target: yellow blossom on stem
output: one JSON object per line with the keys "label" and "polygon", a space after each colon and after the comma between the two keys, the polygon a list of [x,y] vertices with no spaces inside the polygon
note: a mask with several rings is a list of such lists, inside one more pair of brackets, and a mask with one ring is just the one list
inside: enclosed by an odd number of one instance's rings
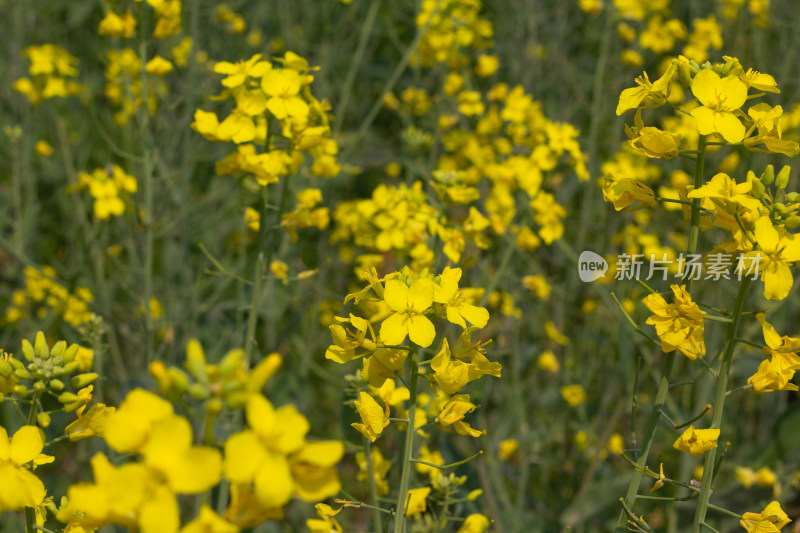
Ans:
{"label": "yellow blossom on stem", "polygon": [[379,434],[389,425],[389,408],[387,403],[383,409],[373,397],[366,392],[362,391],[359,396],[359,400],[355,400],[355,405],[359,415],[363,423],[352,423],[351,426],[360,432],[372,442],[374,442]]}
{"label": "yellow blossom on stem", "polygon": [[659,79],[651,83],[646,72],[640,77],[635,80],[638,86],[626,89],[621,92],[616,112],[617,116],[622,115],[625,111],[639,107],[644,100],[649,98],[659,105],[664,103],[669,93],[669,88],[673,77],[677,70],[677,61],[672,61],[665,72]]}
{"label": "yellow blossom on stem", "polygon": [[691,88],[693,93],[702,105],[692,110],[691,114],[695,117],[699,133],[703,135],[718,133],[729,143],[740,143],[745,137],[745,127],[734,113],[745,103],[747,96],[747,86],[737,77],[732,75],[721,78],[715,71],[708,69],[703,69],[693,78]]}
{"label": "yellow blossom on stem", "polygon": [[623,175],[618,173],[609,173],[604,176],[602,187],[603,194],[605,202],[611,202],[617,211],[625,209],[629,211],[637,210],[655,204],[654,193],[652,189],[640,181]]}
{"label": "yellow blossom on stem", "polygon": [[769,356],[759,366],[757,372],[747,380],[748,384],[752,384],[755,392],[765,392],[779,390],[790,390],[797,391],[798,387],[790,382],[796,370],[800,369],[800,358],[796,353],[800,348],[800,339],[783,336],[779,336],[774,327],[766,321],[763,313],[758,313],[757,318],[762,327],[763,334],[766,345],[763,349],[763,354]]}
{"label": "yellow blossom on stem", "polygon": [[41,429],[34,426],[22,426],[10,439],[5,428],[0,425],[0,477],[3,481],[0,485],[0,513],[36,506],[45,498],[45,489],[43,483],[32,473],[25,466],[37,458],[40,454],[44,446],[44,435]]}
{"label": "yellow blossom on stem", "polygon": [[769,217],[765,216],[755,220],[755,237],[760,250],[748,252],[746,256],[753,258],[758,257],[758,270],[762,275],[762,279],[764,283],[764,298],[772,300],[782,300],[787,296],[793,285],[793,278],[790,268],[790,264],[800,260],[800,240],[792,234],[777,231]]}
{"label": "yellow blossom on stem", "polygon": [[400,280],[394,279],[385,282],[384,299],[386,303],[394,313],[387,318],[381,325],[379,336],[386,345],[400,345],[405,339],[407,335],[413,343],[424,348],[430,346],[437,334],[431,321],[423,315],[433,303],[435,286],[432,280],[423,278],[414,281],[410,287]]}
{"label": "yellow blossom on stem", "polygon": [[695,429],[693,425],[684,431],[682,435],[676,440],[673,446],[677,450],[690,453],[695,456],[699,455],[713,448],[717,447],[717,440],[720,434],[720,429]]}
{"label": "yellow blossom on stem", "polygon": [[678,349],[692,360],[705,355],[705,346],[703,338],[704,327],[703,318],[706,313],[700,310],[696,303],[692,301],[691,296],[684,287],[673,284],[671,288],[674,295],[674,302],[670,304],[658,293],[651,294],[644,298],[643,302],[654,314],[647,319],[647,323],[655,326],[658,335],[662,342],[662,350],[667,353]]}
{"label": "yellow blossom on stem", "polygon": [[771,533],[778,532],[791,521],[788,516],[782,509],[778,501],[773,501],[765,507],[761,513],[754,513],[748,512],[743,514],[739,524],[749,533]]}

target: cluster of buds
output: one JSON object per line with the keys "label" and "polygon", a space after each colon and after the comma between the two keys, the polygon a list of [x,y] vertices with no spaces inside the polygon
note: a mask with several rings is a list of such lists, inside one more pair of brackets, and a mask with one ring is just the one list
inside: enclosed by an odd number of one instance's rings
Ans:
{"label": "cluster of buds", "polygon": [[747,181],[752,181],[752,194],[763,202],[770,211],[770,217],[777,220],[781,220],[788,228],[795,228],[800,226],[800,215],[798,211],[800,207],[800,192],[786,192],[791,170],[790,166],[785,164],[776,175],[773,165],[768,165],[758,179],[751,170],[748,174]]}
{"label": "cluster of buds", "polygon": [[[0,378],[3,382],[0,392],[0,399],[5,399],[5,393],[9,392],[18,398],[25,398],[33,394],[35,402],[43,395],[47,393],[53,396],[62,404],[67,412],[74,411],[89,402],[90,395],[80,390],[94,382],[99,374],[81,372],[81,363],[77,358],[80,348],[77,344],[67,345],[66,341],[59,341],[49,348],[44,335],[41,331],[37,333],[33,346],[27,339],[22,341],[22,352],[25,362],[5,353],[0,360]],[[49,423],[49,417],[44,413],[40,413],[39,424],[46,427]]]}
{"label": "cluster of buds", "polygon": [[226,353],[218,364],[208,364],[202,347],[197,340],[192,339],[187,344],[187,353],[184,365],[185,370],[172,366],[168,367],[162,361],[154,361],[150,366],[150,372],[158,383],[162,393],[171,401],[176,402],[185,394],[198,401],[205,402],[205,409],[210,414],[217,414],[225,408],[233,410],[244,408],[249,395],[260,392],[280,366],[282,359],[278,353],[270,354],[250,370],[243,349],[233,349]]}

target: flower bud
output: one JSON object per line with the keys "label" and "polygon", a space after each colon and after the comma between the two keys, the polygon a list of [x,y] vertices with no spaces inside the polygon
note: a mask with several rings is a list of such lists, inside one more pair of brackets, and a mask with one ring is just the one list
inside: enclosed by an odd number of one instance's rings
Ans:
{"label": "flower bud", "polygon": [[50,426],[51,418],[49,414],[42,412],[37,415],[37,425],[42,428],[46,428]]}
{"label": "flower bud", "polygon": [[45,391],[46,387],[43,381],[37,381],[33,384],[33,388],[36,393],[41,394]]}
{"label": "flower bud", "polygon": [[12,358],[8,360],[9,364],[15,369],[25,368],[24,364],[20,360]]}
{"label": "flower bud", "polygon": [[57,342],[50,351],[50,357],[55,357],[62,356],[67,346],[66,342],[62,340]]}
{"label": "flower bud", "polygon": [[786,195],[786,201],[791,204],[795,203],[800,202],[800,193],[793,191]]}
{"label": "flower bud", "polygon": [[71,374],[75,372],[75,371],[79,369],[79,363],[76,361],[72,361],[63,366],[64,373],[67,374]]}
{"label": "flower bud", "polygon": [[84,373],[73,377],[70,382],[71,386],[76,389],[82,388],[90,384],[95,381],[98,377],[98,373]]}
{"label": "flower bud", "polygon": [[78,399],[77,395],[71,392],[65,391],[60,394],[57,399],[60,403],[65,404],[74,402]]}
{"label": "flower bud", "polygon": [[43,332],[39,331],[36,335],[34,345],[34,351],[36,356],[42,359],[47,359],[50,355],[49,349]]}
{"label": "flower bud", "polygon": [[785,205],[786,204],[784,204],[780,202],[775,202],[773,206],[776,212],[781,213],[785,213],[787,209]]}
{"label": "flower bud", "polygon": [[721,77],[725,77],[729,74],[736,64],[735,62],[729,62],[722,65],[722,66],[720,74]]}
{"label": "flower bud", "polygon": [[12,371],[11,365],[6,361],[1,359],[0,360],[0,376],[7,378],[9,377]]}
{"label": "flower bud", "polygon": [[34,348],[31,344],[27,339],[23,339],[22,344],[22,349],[23,355],[27,361],[31,362],[34,358]]}
{"label": "flower bud", "polygon": [[760,180],[753,180],[752,185],[751,194],[756,198],[760,200],[764,197],[765,192],[765,188],[764,183]]}
{"label": "flower bud", "polygon": [[237,369],[241,368],[244,360],[244,351],[240,349],[235,349],[228,352],[223,358],[219,365],[222,376],[227,377],[233,376]]}
{"label": "flower bud", "polygon": [[23,398],[27,396],[29,391],[27,387],[23,385],[15,385],[12,389],[13,394],[18,397]]}
{"label": "flower bud", "polygon": [[30,378],[30,374],[27,369],[21,368],[16,370],[15,370],[14,374],[18,377],[22,379],[28,379]]}
{"label": "flower bud", "polygon": [[170,367],[167,371],[167,375],[171,381],[171,385],[179,392],[185,392],[189,387],[189,378],[186,373],[178,368],[174,367]]}
{"label": "flower bud", "polygon": [[79,348],[78,344],[71,344],[65,351],[63,355],[63,363],[70,363],[74,360]]}
{"label": "flower bud", "polygon": [[774,167],[770,163],[765,169],[761,176],[762,183],[767,186],[771,185],[774,179]]}
{"label": "flower bud", "polygon": [[775,186],[781,190],[785,189],[788,184],[791,169],[789,165],[784,165],[778,174],[775,179]]}
{"label": "flower bud", "polygon": [[216,398],[212,398],[214,399],[209,400],[206,405],[206,409],[207,413],[212,414],[217,414],[221,412],[224,406],[221,400]]}
{"label": "flower bud", "polygon": [[785,219],[785,225],[789,228],[795,228],[799,226],[800,226],[800,216],[794,215],[791,216]]}
{"label": "flower bud", "polygon": [[57,379],[52,379],[49,383],[50,388],[55,391],[60,391],[64,389],[65,385],[61,380]]}
{"label": "flower bud", "polygon": [[205,399],[209,397],[210,393],[209,389],[204,384],[200,383],[193,383],[188,387],[188,391],[191,396],[196,399],[200,400]]}

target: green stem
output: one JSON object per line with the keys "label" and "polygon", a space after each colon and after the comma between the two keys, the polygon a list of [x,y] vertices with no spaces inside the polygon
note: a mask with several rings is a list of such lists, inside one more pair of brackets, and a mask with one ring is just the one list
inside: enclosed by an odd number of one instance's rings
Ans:
{"label": "green stem", "polygon": [[140,102],[138,111],[141,134],[143,168],[144,194],[143,224],[145,228],[144,283],[143,293],[145,320],[145,352],[147,364],[153,361],[154,355],[154,325],[150,305],[153,292],[154,236],[153,213],[153,205],[154,183],[151,139],[149,134],[148,85],[148,75],[145,69],[147,61],[147,31],[142,2],[139,6],[140,33],[139,40],[139,57],[141,62],[140,81],[141,87]]}
{"label": "green stem", "polygon": [[[369,479],[370,496],[373,503],[378,504],[378,499],[377,485],[375,477],[374,468],[371,453],[371,442],[366,437],[364,440],[364,450]],[[376,508],[371,510],[373,511],[373,526],[376,533],[381,533],[382,529],[382,519],[380,510]]]}
{"label": "green stem", "polygon": [[642,472],[646,466],[651,446],[654,440],[657,427],[669,388],[669,381],[675,361],[675,352],[671,352],[664,355],[664,364],[661,379],[660,379],[652,412],[650,414],[641,449],[636,464],[640,467],[634,470],[627,492],[622,502],[623,508],[614,533],[624,533],[627,515],[626,510],[632,507],[637,498],[637,494],[642,477]]}
{"label": "green stem", "polygon": [[346,160],[355,148],[359,146],[362,138],[366,135],[369,128],[377,116],[384,104],[386,95],[391,91],[408,65],[413,55],[416,51],[422,39],[425,35],[432,21],[439,11],[441,0],[439,0],[435,9],[424,25],[418,30],[414,39],[405,52],[400,62],[396,67],[384,85],[379,96],[375,102],[357,131],[353,138],[348,141],[348,145],[341,158],[342,160]]}
{"label": "green stem", "polygon": [[415,425],[416,395],[417,389],[418,367],[418,362],[422,357],[423,348],[419,348],[418,352],[411,352],[409,371],[409,387],[408,423],[406,429],[405,442],[402,460],[402,466],[400,483],[395,512],[395,516],[394,533],[402,533],[405,520],[406,509],[406,505],[413,451],[413,438],[416,430]]}
{"label": "green stem", "polygon": [[380,0],[372,0],[370,7],[360,33],[358,43],[349,67],[343,87],[341,102],[337,107],[335,116],[332,137],[337,137],[340,131],[345,112],[349,102],[350,96],[357,72],[363,58],[368,40],[374,26],[374,24],[381,2]]}
{"label": "green stem", "polygon": [[[712,418],[710,429],[720,429],[728,385],[728,376],[731,365],[733,351],[736,344],[737,332],[746,296],[751,280],[746,277],[739,283],[739,289],[732,316],[732,321],[729,325],[725,348],[720,367],[716,387]],[[703,478],[698,499],[698,503],[693,523],[692,533],[700,533],[701,527],[704,523],[706,512],[708,508],[714,474],[714,470],[716,455],[716,447],[706,453],[704,464]]]}
{"label": "green stem", "polygon": [[[32,399],[27,422],[28,425],[36,425],[36,419],[38,404],[42,394],[41,392],[35,391]],[[31,507],[25,507],[26,529],[26,533],[34,533],[36,525],[35,522],[35,509]]]}
{"label": "green stem", "polygon": [[[686,261],[696,252],[699,233],[700,217],[700,207],[701,199],[697,198],[692,200],[689,236],[689,241],[686,254]],[[700,135],[698,142],[698,151],[695,170],[694,190],[698,189],[703,185],[704,181],[703,173],[707,139],[705,135]],[[692,276],[689,275],[690,270],[686,269],[684,280],[687,292],[690,290],[692,282]]]}

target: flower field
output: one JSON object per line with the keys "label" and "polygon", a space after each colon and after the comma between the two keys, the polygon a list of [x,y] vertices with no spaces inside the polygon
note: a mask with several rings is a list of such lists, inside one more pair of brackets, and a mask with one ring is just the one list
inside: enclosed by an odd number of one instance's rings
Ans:
{"label": "flower field", "polygon": [[299,0],[293,1],[127,0],[64,2],[3,0],[0,84],[0,533],[128,533],[403,533],[562,532],[767,533],[800,531],[800,295],[795,278],[800,261],[800,184],[793,160],[800,152],[800,14],[793,0]]}

